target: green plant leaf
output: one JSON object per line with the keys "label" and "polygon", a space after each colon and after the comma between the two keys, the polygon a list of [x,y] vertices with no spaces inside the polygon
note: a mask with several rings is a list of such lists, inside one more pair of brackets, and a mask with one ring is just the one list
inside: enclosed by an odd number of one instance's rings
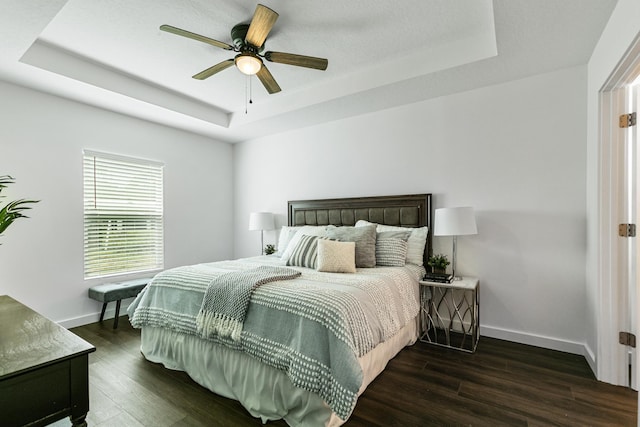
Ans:
{"label": "green plant leaf", "polygon": [[[37,203],[40,201],[34,200],[19,199],[9,203],[0,209],[0,236],[17,218],[28,218],[23,212],[31,208],[29,204]],[[10,184],[14,183],[15,181],[10,175],[0,176],[0,192]]]}
{"label": "green plant leaf", "polygon": [[[3,175],[5,176],[0,176],[0,191],[1,193],[2,189],[7,187],[7,185],[12,183],[15,181],[12,177],[8,175]],[[4,197],[5,196],[0,196],[0,197]]]}
{"label": "green plant leaf", "polygon": [[450,263],[448,260],[446,255],[440,254],[435,254],[431,256],[430,256],[427,263],[430,267],[441,269],[445,269]]}
{"label": "green plant leaf", "polygon": [[6,228],[8,228],[16,219],[20,218],[24,218],[28,217],[22,212],[32,208],[25,205],[32,203],[37,203],[37,201],[31,200],[26,200],[22,199],[11,202],[5,206],[0,210],[0,234],[2,234]]}

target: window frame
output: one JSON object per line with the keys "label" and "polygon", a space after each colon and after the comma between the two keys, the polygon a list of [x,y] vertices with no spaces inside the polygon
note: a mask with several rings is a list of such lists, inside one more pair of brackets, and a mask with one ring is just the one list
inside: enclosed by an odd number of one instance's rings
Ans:
{"label": "window frame", "polygon": [[87,280],[163,270],[164,266],[164,163],[151,160],[119,155],[84,149],[83,154],[83,278]]}

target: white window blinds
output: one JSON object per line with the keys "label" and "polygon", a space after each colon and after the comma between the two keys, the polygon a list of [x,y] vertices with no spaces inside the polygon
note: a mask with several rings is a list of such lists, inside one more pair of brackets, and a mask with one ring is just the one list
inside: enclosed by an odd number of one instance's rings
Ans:
{"label": "white window blinds", "polygon": [[88,278],[159,269],[163,269],[163,164],[155,162],[128,158],[84,150],[84,277]]}

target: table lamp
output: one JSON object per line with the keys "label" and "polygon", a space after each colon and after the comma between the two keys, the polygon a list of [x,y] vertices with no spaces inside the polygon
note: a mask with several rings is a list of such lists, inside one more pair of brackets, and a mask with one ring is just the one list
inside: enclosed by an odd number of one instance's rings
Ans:
{"label": "table lamp", "polygon": [[249,230],[261,230],[261,254],[264,255],[264,242],[263,238],[264,234],[264,230],[272,230],[275,228],[274,223],[274,217],[272,213],[268,212],[254,212],[250,214],[249,225]]}
{"label": "table lamp", "polygon": [[434,236],[453,236],[452,261],[452,274],[455,280],[460,280],[460,277],[455,277],[456,266],[457,236],[464,235],[472,235],[477,234],[477,228],[473,208],[471,207],[455,207],[453,208],[441,208],[435,210]]}

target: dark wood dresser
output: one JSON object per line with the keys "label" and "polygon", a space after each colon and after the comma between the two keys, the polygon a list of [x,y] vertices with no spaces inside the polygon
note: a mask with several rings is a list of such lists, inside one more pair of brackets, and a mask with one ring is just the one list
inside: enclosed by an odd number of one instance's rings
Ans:
{"label": "dark wood dresser", "polygon": [[71,420],[73,426],[87,426],[85,419],[89,408],[89,394],[88,363],[89,353],[95,351],[95,347],[72,333],[8,296],[0,296],[0,426],[44,426],[68,416]]}

